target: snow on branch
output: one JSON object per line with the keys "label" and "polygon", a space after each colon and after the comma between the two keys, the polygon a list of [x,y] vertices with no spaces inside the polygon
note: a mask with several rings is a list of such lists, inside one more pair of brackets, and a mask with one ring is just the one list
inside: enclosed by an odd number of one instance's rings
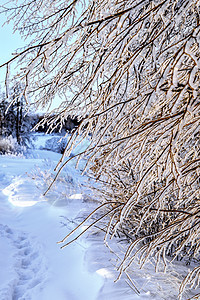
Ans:
{"label": "snow on branch", "polygon": [[[34,98],[36,106],[48,106],[57,94],[63,97],[63,102],[57,109],[47,115],[49,130],[53,130],[54,123],[62,122],[68,115],[77,116],[81,121],[69,140],[62,158],[57,165],[58,175],[69,160],[79,157],[87,160],[84,171],[103,185],[95,192],[100,193],[103,203],[110,203],[110,211],[105,210],[105,216],[99,217],[107,227],[106,239],[122,232],[130,242],[119,269],[119,273],[126,272],[135,260],[143,266],[147,259],[156,255],[158,265],[169,258],[200,262],[200,219],[199,198],[200,194],[199,161],[200,103],[199,99],[200,73],[200,44],[199,1],[164,0],[144,1],[135,0],[121,1],[46,0],[38,1],[24,0],[19,4],[9,0],[7,7],[2,8],[10,19],[14,19],[14,29],[20,31],[24,38],[32,37],[31,43],[22,51],[18,53],[0,67],[10,66],[15,61],[19,64],[15,74],[9,74],[9,80],[18,78],[23,84],[25,94]],[[180,300],[187,288],[196,287],[199,279],[199,270],[197,266],[185,279],[180,288]],[[75,146],[89,136],[91,141],[90,145],[80,153],[70,157]]]}

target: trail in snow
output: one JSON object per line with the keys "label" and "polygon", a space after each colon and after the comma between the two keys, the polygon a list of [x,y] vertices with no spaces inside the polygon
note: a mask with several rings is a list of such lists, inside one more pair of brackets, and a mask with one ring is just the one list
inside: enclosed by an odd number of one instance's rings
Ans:
{"label": "trail in snow", "polygon": [[[71,165],[67,168],[63,175],[67,182],[59,181],[57,186],[45,197],[41,196],[46,187],[42,180],[47,177],[59,159],[60,155],[48,151],[36,150],[28,159],[16,157],[0,156],[0,186],[1,192],[0,197],[1,229],[0,233],[3,238],[1,248],[4,257],[9,253],[7,264],[3,266],[3,262],[0,262],[3,270],[8,270],[7,275],[4,271],[4,280],[0,278],[0,300],[94,300],[103,299],[116,300],[122,296],[124,300],[139,299],[125,283],[114,283],[115,275],[111,259],[112,255],[104,248],[102,236],[86,235],[61,251],[57,241],[61,239],[79,223],[81,219],[93,210],[94,204],[85,200],[78,187],[78,183],[82,184],[82,180]],[[144,293],[142,299],[149,299],[148,294]],[[48,157],[53,160],[48,162]]]}
{"label": "trail in snow", "polygon": [[0,236],[4,238],[4,242],[8,243],[12,247],[13,257],[13,265],[14,277],[0,292],[0,299],[10,299],[14,300],[23,299],[31,299],[36,289],[39,290],[44,287],[45,279],[44,275],[48,273],[48,268],[45,257],[42,253],[42,250],[39,244],[33,239],[31,240],[29,236],[25,232],[21,232],[10,228],[6,225],[0,224]]}
{"label": "trail in snow", "polygon": [[[49,175],[61,156],[50,151],[34,150],[29,158],[6,156],[0,156],[0,293],[0,300],[137,300],[169,300],[176,300],[178,293],[178,285],[188,269],[177,262],[175,270],[170,266],[168,274],[159,273],[155,274],[153,265],[149,264],[142,270],[135,264],[132,271],[135,287],[130,288],[125,281],[125,277],[123,274],[123,280],[113,283],[118,274],[114,270],[114,265],[118,264],[118,258],[103,245],[103,235],[102,231],[85,234],[83,237],[62,250],[57,243],[61,239],[79,223],[81,219],[92,211],[94,203],[86,201],[78,184],[82,185],[84,179],[80,177],[73,165],[67,167],[53,189],[46,197],[41,196],[46,188],[45,180],[49,180]],[[123,243],[110,242],[112,248],[120,254],[120,247],[123,248]],[[136,294],[138,289],[140,293]]]}
{"label": "trail in snow", "polygon": [[[84,262],[84,258],[88,245],[84,242],[79,241],[62,251],[56,242],[66,234],[66,226],[61,225],[61,215],[69,216],[67,217],[74,219],[80,209],[84,209],[82,199],[77,199],[75,194],[73,201],[66,198],[64,203],[62,199],[55,199],[55,193],[45,200],[41,193],[39,178],[37,183],[26,174],[28,168],[29,173],[36,168],[35,164],[39,165],[42,170],[44,164],[42,160],[38,158],[34,159],[27,159],[14,157],[0,156],[0,217],[0,249],[1,253],[0,264],[0,300],[67,300],[80,300],[84,299],[91,300],[95,300],[104,280],[98,274],[89,272]],[[50,153],[44,153],[48,155],[56,156]],[[57,206],[49,204],[56,202]],[[76,196],[80,198],[80,194]]]}

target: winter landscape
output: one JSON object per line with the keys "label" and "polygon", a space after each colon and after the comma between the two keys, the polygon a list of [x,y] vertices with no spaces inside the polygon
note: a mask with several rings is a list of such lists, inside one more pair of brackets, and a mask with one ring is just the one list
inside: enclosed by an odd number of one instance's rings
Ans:
{"label": "winter landscape", "polygon": [[[95,207],[96,203],[88,197],[87,191],[82,186],[86,186],[87,178],[82,177],[79,171],[75,169],[75,165],[71,164],[64,172],[59,181],[59,185],[53,189],[46,197],[42,196],[53,177],[53,169],[62,155],[46,149],[49,140],[52,140],[52,136],[47,136],[42,133],[34,136],[34,148],[25,155],[18,155],[10,154],[0,156],[1,172],[1,200],[0,204],[1,216],[0,232],[1,240],[1,254],[0,299],[5,300],[29,299],[33,300],[40,299],[80,300],[87,299],[95,300],[106,299],[170,299],[176,299],[180,281],[187,272],[189,268],[178,263],[168,269],[168,274],[155,273],[153,263],[142,271],[137,264],[132,269],[134,285],[130,286],[122,279],[114,284],[118,274],[114,267],[118,258],[112,253],[118,247],[124,247],[110,244],[111,248],[107,248],[103,243],[104,234],[97,228],[88,233],[77,241],[62,250],[57,242],[78,225]],[[84,148],[88,144],[87,140],[82,146]],[[58,137],[55,137],[55,144],[58,143]]]}
{"label": "winter landscape", "polygon": [[[181,277],[187,272],[188,268],[177,264],[169,269],[169,274],[155,274],[153,263],[144,270],[140,270],[136,264],[133,268],[133,281],[135,285],[131,287],[122,279],[114,284],[117,275],[114,266],[118,258],[103,243],[104,234],[96,228],[72,244],[61,250],[58,242],[87,216],[96,206],[86,193],[86,190],[81,187],[85,182],[80,173],[73,164],[66,168],[59,181],[59,187],[54,188],[46,197],[42,196],[52,178],[53,169],[61,155],[44,148],[53,137],[42,134],[35,135],[34,148],[25,155],[0,155],[1,175],[1,198],[0,205],[1,217],[0,232],[1,242],[0,246],[1,250],[0,295],[0,300],[28,300],[49,299],[70,300],[133,299],[176,299]],[[115,250],[116,244],[110,245]],[[87,142],[81,146],[86,147]]]}
{"label": "winter landscape", "polygon": [[200,0],[129,0],[125,1],[111,0],[0,0],[0,25],[4,24],[0,37],[1,42],[0,55],[0,300],[166,300],[196,300],[200,298],[200,135]]}

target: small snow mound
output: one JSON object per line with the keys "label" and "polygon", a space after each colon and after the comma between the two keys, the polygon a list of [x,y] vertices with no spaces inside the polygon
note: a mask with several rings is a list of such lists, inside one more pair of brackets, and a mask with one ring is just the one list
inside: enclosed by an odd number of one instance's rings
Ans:
{"label": "small snow mound", "polygon": [[81,194],[74,194],[70,196],[69,199],[77,199],[82,200],[83,199],[83,195]]}
{"label": "small snow mound", "polygon": [[[19,176],[19,177],[14,178],[12,183],[2,190],[3,194],[7,196],[8,196],[8,201],[14,206],[23,207],[27,207],[35,205],[37,203],[42,201],[46,201],[34,184],[29,178],[23,178]],[[31,195],[30,193],[31,190]]]}
{"label": "small snow mound", "polygon": [[97,274],[105,278],[114,278],[114,275],[109,270],[105,268],[100,268],[102,269],[98,269],[96,272]]}

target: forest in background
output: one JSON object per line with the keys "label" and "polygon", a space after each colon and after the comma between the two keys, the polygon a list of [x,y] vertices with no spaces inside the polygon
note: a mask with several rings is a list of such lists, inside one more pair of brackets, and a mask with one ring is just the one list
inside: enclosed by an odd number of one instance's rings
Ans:
{"label": "forest in background", "polygon": [[[49,132],[48,122],[45,117],[44,113],[37,113],[32,109],[28,108],[26,104],[25,98],[21,96],[22,88],[18,83],[12,87],[11,97],[8,99],[5,94],[6,93],[0,92],[0,152],[1,154],[18,152],[26,149],[31,147],[31,136],[33,132],[45,133],[48,134]],[[72,118],[68,115],[63,122],[61,129],[58,122],[53,124],[53,133],[63,136],[67,133],[69,133],[78,126],[79,122],[76,117]],[[62,149],[59,150],[62,152]]]}

